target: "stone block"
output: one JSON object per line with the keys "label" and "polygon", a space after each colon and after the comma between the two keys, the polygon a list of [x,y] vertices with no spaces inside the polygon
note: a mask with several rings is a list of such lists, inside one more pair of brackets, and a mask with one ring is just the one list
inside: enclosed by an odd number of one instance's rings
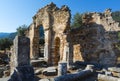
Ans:
{"label": "stone block", "polygon": [[21,67],[16,67],[16,68],[8,81],[34,81],[35,77],[34,79],[34,71],[32,66],[19,66]]}
{"label": "stone block", "polygon": [[59,62],[58,65],[58,76],[64,75],[67,74],[67,62]]}
{"label": "stone block", "polygon": [[98,80],[102,81],[100,80],[105,81],[120,81],[120,79],[115,77],[105,75],[101,74],[98,74]]}
{"label": "stone block", "polygon": [[41,81],[51,81],[47,79],[40,79],[42,80],[38,80]]}
{"label": "stone block", "polygon": [[49,76],[53,76],[57,75],[57,68],[55,67],[49,67],[47,68],[42,71],[43,75]]}
{"label": "stone block", "polygon": [[116,72],[120,73],[120,68],[116,67],[109,67],[108,70],[112,72]]}
{"label": "stone block", "polygon": [[10,76],[10,70],[7,70],[3,72],[5,78],[6,77]]}
{"label": "stone block", "polygon": [[16,36],[14,40],[14,52],[11,57],[11,67],[10,65],[11,69],[11,76],[9,80],[7,81],[34,81],[34,72],[33,68],[30,64],[30,42],[29,38],[22,36]]}
{"label": "stone block", "polygon": [[[90,70],[83,70],[81,71],[76,73],[63,75],[58,77],[56,77],[55,76],[54,81],[79,81],[77,80],[81,81],[86,78],[86,77],[91,75],[92,74],[94,73]],[[52,79],[52,81],[53,81],[53,80]]]}

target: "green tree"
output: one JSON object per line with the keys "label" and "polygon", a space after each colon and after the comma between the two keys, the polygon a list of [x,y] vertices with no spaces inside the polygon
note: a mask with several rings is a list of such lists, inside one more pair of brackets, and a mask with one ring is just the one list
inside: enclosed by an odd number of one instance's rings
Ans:
{"label": "green tree", "polygon": [[10,47],[13,43],[13,41],[8,38],[4,38],[0,39],[0,50],[5,50],[6,48],[10,48]]}
{"label": "green tree", "polygon": [[[112,11],[112,16],[114,20],[120,23],[120,11],[114,11],[113,13]],[[120,27],[120,24],[119,25]]]}
{"label": "green tree", "polygon": [[76,13],[73,17],[71,27],[74,28],[80,27],[82,24],[82,14],[78,13]]}
{"label": "green tree", "polygon": [[27,30],[28,26],[26,25],[22,25],[18,27],[17,30],[17,35],[20,36],[25,36],[25,31]]}

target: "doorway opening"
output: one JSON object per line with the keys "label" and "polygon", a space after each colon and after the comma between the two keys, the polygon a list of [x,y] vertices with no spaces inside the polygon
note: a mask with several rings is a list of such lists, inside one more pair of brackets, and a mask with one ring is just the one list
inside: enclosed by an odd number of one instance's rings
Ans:
{"label": "doorway opening", "polygon": [[44,49],[45,39],[44,30],[43,26],[40,26],[39,29],[39,55],[40,57],[44,57]]}

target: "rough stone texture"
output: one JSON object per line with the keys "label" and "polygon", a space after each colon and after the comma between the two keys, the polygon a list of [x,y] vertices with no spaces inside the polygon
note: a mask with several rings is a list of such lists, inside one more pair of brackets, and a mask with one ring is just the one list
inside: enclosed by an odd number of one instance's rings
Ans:
{"label": "rough stone texture", "polygon": [[120,68],[116,67],[109,67],[108,70],[112,72],[116,72],[120,73]]}
{"label": "rough stone texture", "polygon": [[95,63],[99,63],[104,66],[113,66],[119,63],[120,63],[119,58],[120,57],[119,52],[120,52],[116,46],[119,40],[117,35],[120,30],[119,23],[113,20],[111,15],[111,11],[112,10],[108,9],[103,13],[88,13],[83,15],[82,19],[83,23],[81,27],[79,28],[74,29],[70,29],[70,18],[71,16],[69,8],[66,6],[62,6],[61,8],[55,7],[57,6],[53,3],[51,3],[38,11],[36,15],[33,18],[33,22],[28,29],[27,34],[26,34],[30,39],[30,54],[31,58],[35,58],[33,59],[39,58],[39,27],[43,26],[45,38],[44,51],[44,57],[48,63],[48,64],[57,65],[59,61],[67,61],[68,63],[68,65],[76,61],[83,61]]}
{"label": "rough stone texture", "polygon": [[0,81],[7,81],[11,78],[9,77],[5,77],[7,78],[0,78]]}
{"label": "rough stone texture", "polygon": [[6,77],[10,76],[10,70],[7,70],[3,72],[4,76],[2,77]]}
{"label": "rough stone texture", "polygon": [[30,51],[29,53],[30,49],[30,46],[29,48],[30,43],[29,38],[20,36],[16,36],[15,40],[14,38],[14,43],[13,50],[14,48],[13,53],[12,55],[11,53],[11,60],[10,65],[11,69],[11,73],[13,73],[15,68],[18,67],[26,65],[30,65],[30,55],[29,57]]}
{"label": "rough stone texture", "polygon": [[59,62],[58,65],[58,76],[64,75],[67,74],[67,62]]}
{"label": "rough stone texture", "polygon": [[120,78],[120,68],[118,67],[109,67],[108,70],[114,75],[112,76],[116,76]]}
{"label": "rough stone texture", "polygon": [[118,61],[120,60],[116,60],[119,58],[118,49],[116,46],[119,40],[118,39],[118,35],[117,37],[119,30],[120,32],[120,27],[118,25],[119,23],[114,21],[112,18],[110,9],[108,9],[103,13],[90,13],[83,15],[83,24],[80,28],[72,29],[70,33],[70,39],[71,37],[70,44],[71,54],[70,58],[73,58],[73,62],[78,61],[83,61],[95,63],[99,63],[105,66],[113,66],[120,62]]}
{"label": "rough stone texture", "polygon": [[98,74],[98,80],[102,81],[100,80],[105,81],[120,81],[120,79],[115,77],[105,75],[101,74]]}
{"label": "rough stone texture", "polygon": [[34,78],[34,71],[32,66],[19,66],[21,67],[16,67],[16,68],[8,81],[35,81]]}
{"label": "rough stone texture", "polygon": [[57,6],[53,3],[52,3],[48,5],[38,11],[37,13],[33,18],[33,22],[30,26],[28,30],[26,35],[30,38],[30,50],[31,50],[30,52],[31,58],[35,59],[39,58],[39,27],[42,26],[43,26],[45,38],[44,52],[44,56],[49,64],[57,65],[59,61],[64,60],[64,59],[67,60],[66,55],[68,55],[68,53],[69,53],[67,49],[68,49],[67,32],[69,31],[70,27],[70,18],[71,16],[69,8],[66,6],[62,6],[61,8],[55,7]]}
{"label": "rough stone texture", "polygon": [[72,74],[68,74],[54,78],[54,80],[52,81],[76,81],[84,79],[88,76],[89,76],[94,73],[90,70],[84,70],[82,71],[81,71],[77,73]]}
{"label": "rough stone texture", "polygon": [[94,69],[94,65],[87,65],[85,69],[86,70],[93,70]]}
{"label": "rough stone texture", "polygon": [[57,68],[55,67],[49,67],[47,68],[42,71],[43,75],[49,76],[53,76],[57,75]]}
{"label": "rough stone texture", "polygon": [[30,42],[29,38],[21,36],[16,36],[14,40],[14,48],[13,52],[14,52],[11,57],[11,62],[10,66],[11,70],[11,76],[9,80],[7,81],[34,81],[34,72],[33,68],[30,64]]}
{"label": "rough stone texture", "polygon": [[42,80],[38,80],[41,81],[51,81],[47,79],[40,79]]}

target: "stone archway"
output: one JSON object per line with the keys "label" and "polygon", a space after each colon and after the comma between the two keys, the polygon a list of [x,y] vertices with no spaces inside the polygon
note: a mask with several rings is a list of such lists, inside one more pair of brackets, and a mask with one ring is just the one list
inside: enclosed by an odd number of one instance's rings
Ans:
{"label": "stone archway", "polygon": [[[39,57],[39,37],[38,32],[39,34],[38,30],[39,32],[39,26],[42,25],[44,29],[45,41],[44,48],[44,52],[45,58],[49,65],[50,64],[57,64],[57,63],[59,60],[60,59],[55,60],[58,61],[55,63],[51,63],[54,62],[52,57],[53,51],[53,50],[56,51],[53,49],[55,44],[54,44],[55,42],[53,41],[57,40],[56,41],[58,40],[59,41],[58,37],[57,39],[54,40],[55,37],[57,33],[61,34],[62,36],[66,36],[66,32],[68,32],[70,28],[70,20],[71,16],[69,8],[66,6],[65,5],[60,8],[59,8],[53,3],[52,3],[48,5],[43,8],[41,8],[33,18],[33,22],[30,26],[28,30],[27,36],[30,38],[30,54],[31,58],[35,58]],[[62,54],[64,50],[63,50],[61,50],[62,49],[62,48],[56,46],[56,47],[60,49],[60,55],[64,55]],[[60,44],[64,46],[64,45],[63,42],[59,42]],[[63,47],[63,49],[65,48]],[[56,50],[58,50],[57,48]],[[57,55],[56,56],[57,58]]]}

